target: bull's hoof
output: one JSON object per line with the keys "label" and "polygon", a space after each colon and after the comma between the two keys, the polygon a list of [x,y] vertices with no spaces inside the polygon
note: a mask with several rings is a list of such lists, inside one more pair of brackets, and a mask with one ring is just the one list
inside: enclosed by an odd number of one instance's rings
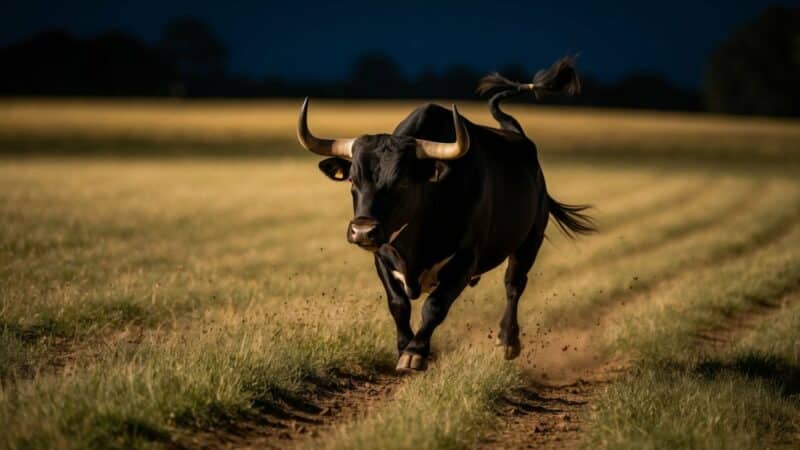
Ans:
{"label": "bull's hoof", "polygon": [[516,359],[520,355],[521,351],[521,346],[519,343],[507,345],[503,343],[501,339],[497,338],[495,342],[495,346],[502,348],[504,353],[504,358],[507,360],[511,360]]}
{"label": "bull's hoof", "polygon": [[400,372],[423,371],[427,369],[427,358],[420,355],[405,352],[400,355],[396,368],[396,371]]}

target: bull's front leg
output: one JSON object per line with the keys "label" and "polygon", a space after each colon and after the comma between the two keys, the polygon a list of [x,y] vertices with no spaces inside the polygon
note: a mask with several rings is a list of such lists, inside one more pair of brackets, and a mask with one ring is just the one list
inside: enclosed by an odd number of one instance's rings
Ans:
{"label": "bull's front leg", "polygon": [[382,248],[381,251],[377,252],[374,259],[377,271],[387,295],[388,305],[396,325],[397,331],[397,345],[399,354],[403,351],[414,336],[410,323],[411,305],[408,297],[398,282],[390,273],[394,268],[392,255],[385,253]]}
{"label": "bull's front leg", "polygon": [[425,370],[430,352],[430,341],[434,331],[444,320],[452,304],[468,284],[475,267],[475,259],[473,251],[463,251],[456,253],[452,259],[441,269],[438,275],[438,285],[425,301],[422,312],[422,322],[417,332],[402,352],[396,368],[397,371],[418,370]]}

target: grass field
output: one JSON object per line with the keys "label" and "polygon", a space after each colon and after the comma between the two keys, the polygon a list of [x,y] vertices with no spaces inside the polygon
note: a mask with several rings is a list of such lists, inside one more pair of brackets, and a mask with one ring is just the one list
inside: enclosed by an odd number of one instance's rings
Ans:
{"label": "grass field", "polygon": [[[434,339],[435,359],[427,373],[401,377],[394,375],[394,327],[370,256],[344,242],[344,227],[351,214],[348,185],[329,182],[292,140],[296,103],[203,103],[14,101],[0,107],[0,449],[59,448],[527,448],[798,448],[800,437],[800,122],[638,112],[511,107],[539,146],[549,189],[560,202],[594,203],[600,233],[571,243],[551,226],[520,307],[524,354],[508,363],[492,346],[504,305],[501,268],[461,295]],[[413,106],[408,103],[322,103],[311,105],[310,122],[315,132],[342,135],[387,131]],[[478,123],[490,123],[480,105],[465,105],[461,112]]]}

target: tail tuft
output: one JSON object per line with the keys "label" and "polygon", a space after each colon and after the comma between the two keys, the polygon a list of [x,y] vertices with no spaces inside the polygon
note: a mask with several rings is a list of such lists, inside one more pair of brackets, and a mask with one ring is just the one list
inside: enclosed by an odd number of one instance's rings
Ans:
{"label": "tail tuft", "polygon": [[575,67],[574,58],[567,56],[557,61],[548,69],[537,72],[531,83],[522,83],[510,80],[497,73],[491,73],[481,79],[476,90],[479,95],[491,95],[489,102],[490,113],[500,125],[502,129],[513,131],[525,136],[524,131],[518,121],[511,116],[501,110],[500,106],[503,102],[514,98],[533,93],[540,100],[544,95],[563,93],[571,96],[579,93],[581,88],[581,82]]}
{"label": "tail tuft", "polygon": [[555,62],[549,69],[538,71],[535,76],[531,87],[539,98],[541,94],[555,94],[562,93],[571,96],[579,94],[581,89],[581,82],[574,64],[574,58],[569,55]]}
{"label": "tail tuft", "polygon": [[548,195],[550,206],[550,212],[556,221],[559,227],[565,235],[571,239],[575,238],[577,233],[583,235],[597,232],[597,228],[593,218],[584,212],[592,207],[589,205],[572,205],[560,203]]}

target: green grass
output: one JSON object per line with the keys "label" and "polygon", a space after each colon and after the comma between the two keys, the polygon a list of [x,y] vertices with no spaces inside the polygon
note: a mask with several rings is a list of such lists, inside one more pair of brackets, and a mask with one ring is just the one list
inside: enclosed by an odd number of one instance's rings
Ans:
{"label": "green grass", "polygon": [[796,448],[800,439],[800,358],[797,344],[800,325],[800,307],[794,294],[792,306],[783,308],[772,315],[731,349],[713,352],[677,353],[667,348],[659,357],[640,360],[635,371],[624,379],[612,385],[599,402],[599,406],[592,416],[588,448],[648,448],[652,449],[683,448],[708,449]]}
{"label": "green grass", "polygon": [[[787,236],[748,256],[693,275],[693,280],[661,292],[616,330],[610,342],[616,350],[633,351],[639,355],[632,373],[610,387],[598,402],[598,408],[591,416],[589,448],[685,448],[710,449],[796,448],[800,439],[800,350],[797,344],[800,327],[800,304],[797,293],[800,288],[800,229],[795,227]],[[727,320],[776,306],[781,309],[769,311],[769,317],[737,343],[726,348],[704,345],[696,332],[703,330],[714,330]]]}
{"label": "green grass", "polygon": [[432,449],[471,448],[487,427],[498,421],[493,407],[507,391],[520,383],[519,369],[475,350],[461,350],[449,354],[429,371],[408,381],[396,395],[390,404],[370,416],[321,439],[307,443],[306,448],[353,449],[409,449],[428,448]]}
{"label": "green grass", "polygon": [[[757,357],[741,357],[729,364],[717,360],[701,362],[699,367],[648,366],[639,370],[632,376],[615,383],[604,396],[595,414],[588,448],[633,449],[673,449],[677,448],[718,449],[796,448],[800,405],[785,393],[787,387],[774,379],[781,376],[782,368],[769,359]],[[769,371],[766,377],[752,376],[749,372],[755,369]],[[718,370],[703,369],[710,365],[724,367]],[[796,376],[797,366],[793,367]]]}
{"label": "green grass", "polygon": [[389,336],[364,317],[349,313],[350,321],[338,320],[336,326],[320,327],[318,323],[303,318],[291,324],[273,323],[268,312],[252,310],[243,318],[222,315],[222,323],[210,322],[199,324],[202,328],[185,330],[165,336],[157,334],[136,345],[120,345],[108,351],[87,367],[56,375],[41,376],[33,383],[22,380],[7,385],[0,394],[0,422],[6,426],[0,441],[1,448],[122,448],[144,446],[153,441],[165,443],[177,428],[204,429],[258,414],[260,408],[277,407],[277,400],[301,396],[309,392],[311,380],[329,378],[332,372],[356,373],[388,366],[393,363]]}
{"label": "green grass", "polygon": [[624,323],[610,331],[612,346],[617,350],[634,351],[648,359],[675,357],[691,347],[696,330],[712,329],[727,319],[768,306],[787,293],[800,288],[800,228],[794,227],[787,236],[756,252],[710,269],[695,272],[687,279],[654,293],[647,303],[626,318]]}

